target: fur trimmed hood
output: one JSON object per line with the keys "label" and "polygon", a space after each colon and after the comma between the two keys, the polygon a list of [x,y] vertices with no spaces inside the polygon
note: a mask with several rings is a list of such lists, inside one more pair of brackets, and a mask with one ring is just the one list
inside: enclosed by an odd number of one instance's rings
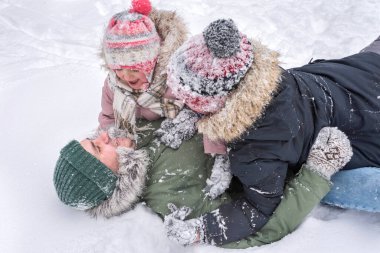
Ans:
{"label": "fur trimmed hood", "polygon": [[122,164],[119,169],[117,176],[116,186],[111,196],[99,205],[86,211],[93,217],[103,216],[107,218],[121,214],[133,208],[136,203],[143,192],[145,185],[147,171],[149,163],[149,156],[145,150],[140,150],[124,149],[120,152],[123,152],[122,156],[123,158],[120,162]]}
{"label": "fur trimmed hood", "polygon": [[153,83],[157,83],[167,78],[167,68],[171,55],[186,41],[188,33],[187,27],[181,17],[176,14],[176,12],[172,11],[160,10],[153,8],[149,16],[154,23],[157,31],[161,39],[161,45],[159,54],[153,76]]}
{"label": "fur trimmed hood", "polygon": [[279,66],[278,53],[269,49],[257,41],[251,39],[254,53],[254,60],[250,68],[238,85],[237,89],[230,94],[227,99],[224,107],[216,113],[201,119],[197,124],[199,133],[202,133],[212,140],[222,140],[226,142],[230,142],[238,138],[256,122],[262,115],[266,107],[272,99],[273,95],[276,91],[281,80],[281,69]]}

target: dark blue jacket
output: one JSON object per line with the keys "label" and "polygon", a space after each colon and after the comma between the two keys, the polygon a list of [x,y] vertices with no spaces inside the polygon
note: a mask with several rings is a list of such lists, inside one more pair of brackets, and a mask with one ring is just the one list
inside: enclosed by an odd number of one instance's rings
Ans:
{"label": "dark blue jacket", "polygon": [[219,225],[217,214],[208,214],[204,216],[208,240],[220,245],[243,238],[257,232],[267,221],[281,200],[287,174],[296,173],[307,158],[310,149],[320,129],[326,126],[335,126],[347,134],[353,147],[353,157],[344,169],[350,169],[367,166],[380,167],[380,55],[368,52],[354,55],[338,60],[319,60],[299,68],[284,70],[278,89],[270,103],[263,113],[262,117],[258,120],[236,141],[231,146],[230,156],[232,173],[237,178],[243,189],[242,197],[236,199],[231,203],[221,206],[218,215],[224,217],[223,226]]}

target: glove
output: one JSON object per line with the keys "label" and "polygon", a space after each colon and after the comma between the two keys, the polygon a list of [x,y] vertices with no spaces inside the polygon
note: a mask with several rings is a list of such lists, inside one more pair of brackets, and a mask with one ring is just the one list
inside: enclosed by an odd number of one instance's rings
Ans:
{"label": "glove", "polygon": [[203,221],[202,217],[188,220],[183,220],[193,211],[188,207],[182,207],[179,209],[173,204],[169,202],[168,207],[172,213],[165,216],[164,221],[164,225],[169,239],[183,245],[188,245],[200,242],[204,242],[204,228]]}
{"label": "glove", "polygon": [[174,149],[178,149],[184,140],[188,140],[195,134],[197,129],[196,124],[199,118],[198,114],[192,111],[187,109],[182,109],[179,113],[174,119],[166,119],[161,123],[161,127],[155,131],[155,135],[158,136],[160,141],[167,146]]}
{"label": "glove", "polygon": [[206,184],[207,184],[203,191],[204,191],[206,196],[208,196],[212,199],[214,199],[218,196],[225,192],[226,189],[228,188],[231,181],[232,177],[230,169],[230,162],[228,156],[229,155],[216,155],[210,178],[206,180]]}
{"label": "glove", "polygon": [[316,139],[314,144],[312,146],[308,157],[306,163],[310,168],[329,180],[331,176],[345,166],[350,160],[353,154],[351,146],[347,136],[341,131],[336,127],[323,127],[320,131]]}

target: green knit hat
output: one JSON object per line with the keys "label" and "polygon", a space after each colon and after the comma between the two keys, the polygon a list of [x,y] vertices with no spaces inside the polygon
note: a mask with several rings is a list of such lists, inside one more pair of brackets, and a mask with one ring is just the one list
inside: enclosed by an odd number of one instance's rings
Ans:
{"label": "green knit hat", "polygon": [[58,196],[62,202],[77,209],[84,210],[97,206],[106,199],[111,196],[116,186],[117,177],[110,169],[89,153],[82,147],[78,141],[74,140],[70,142],[61,150],[59,158],[56,165],[53,180]]}

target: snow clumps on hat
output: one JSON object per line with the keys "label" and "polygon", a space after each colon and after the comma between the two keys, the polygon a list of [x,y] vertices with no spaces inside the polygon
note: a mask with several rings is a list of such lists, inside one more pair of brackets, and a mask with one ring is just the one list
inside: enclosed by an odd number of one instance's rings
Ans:
{"label": "snow clumps on hat", "polygon": [[253,48],[251,43],[245,35],[240,33],[232,19],[220,19],[211,23],[202,33],[192,37],[174,53],[170,60],[168,68],[168,85],[172,90],[174,95],[178,98],[182,100],[192,109],[198,112],[205,113],[213,113],[219,110],[223,106],[228,94],[233,90],[244,76],[250,67],[253,61]]}

